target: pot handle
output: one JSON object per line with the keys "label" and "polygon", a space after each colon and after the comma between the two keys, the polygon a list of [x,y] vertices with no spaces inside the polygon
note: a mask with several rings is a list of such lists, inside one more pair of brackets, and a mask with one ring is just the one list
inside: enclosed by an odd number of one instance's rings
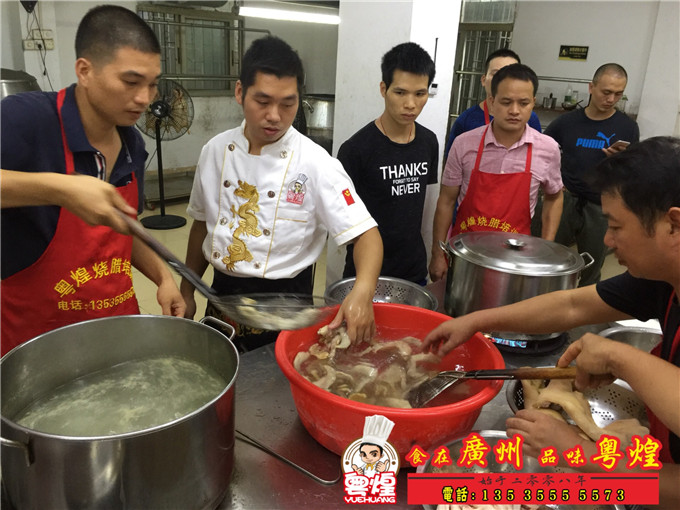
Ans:
{"label": "pot handle", "polygon": [[235,328],[231,325],[216,318],[211,316],[205,316],[197,322],[204,324],[211,322],[220,327],[230,331],[229,335],[226,337],[232,342],[235,335]]}
{"label": "pot handle", "polygon": [[526,242],[519,239],[514,238],[510,238],[505,241],[505,247],[509,249],[518,250],[522,250],[526,247]]}
{"label": "pot handle", "polygon": [[[591,266],[595,261],[593,257],[588,252],[584,252],[579,255],[584,259],[584,261],[585,265],[583,269],[585,269]],[[586,263],[586,258],[590,260]]]}
{"label": "pot handle", "polygon": [[27,467],[28,467],[32,464],[34,460],[28,445],[18,441],[12,440],[7,439],[3,437],[0,437],[0,444],[4,446],[23,449]]}
{"label": "pot handle", "polygon": [[447,256],[449,260],[453,260],[455,253],[452,249],[449,243],[439,240],[439,245],[442,251],[444,251]]}
{"label": "pot handle", "polygon": [[455,255],[451,248],[449,244],[445,242],[440,240],[439,245],[441,249],[445,254],[450,267],[452,267],[454,259],[454,255]]}

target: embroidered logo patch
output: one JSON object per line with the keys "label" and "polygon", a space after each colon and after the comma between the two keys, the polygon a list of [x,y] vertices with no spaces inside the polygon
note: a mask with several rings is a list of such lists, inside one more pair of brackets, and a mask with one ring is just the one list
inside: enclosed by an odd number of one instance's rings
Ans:
{"label": "embroidered logo patch", "polygon": [[345,189],[342,193],[347,205],[351,205],[355,203],[355,202],[351,193],[349,189]]}
{"label": "embroidered logo patch", "polygon": [[286,201],[292,203],[299,205],[302,205],[306,191],[306,182],[309,178],[303,174],[299,174],[297,178],[289,183],[287,190]]}

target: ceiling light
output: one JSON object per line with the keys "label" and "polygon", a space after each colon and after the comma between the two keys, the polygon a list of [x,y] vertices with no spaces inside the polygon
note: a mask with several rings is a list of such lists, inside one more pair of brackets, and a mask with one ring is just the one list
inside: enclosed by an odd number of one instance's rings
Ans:
{"label": "ceiling light", "polygon": [[252,7],[245,5],[239,6],[239,15],[246,17],[252,17],[278,20],[306,22],[328,24],[334,24],[336,25],[340,23],[340,19],[339,15],[314,12],[303,10],[291,10],[278,8],[262,7]]}

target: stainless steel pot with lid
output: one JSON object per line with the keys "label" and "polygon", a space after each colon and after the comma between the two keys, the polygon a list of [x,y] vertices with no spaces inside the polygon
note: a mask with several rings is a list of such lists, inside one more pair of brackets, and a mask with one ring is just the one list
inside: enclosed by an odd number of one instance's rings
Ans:
{"label": "stainless steel pot with lid", "polygon": [[[460,316],[478,310],[506,305],[552,291],[575,288],[583,269],[594,262],[588,253],[578,254],[560,244],[528,235],[499,232],[471,232],[461,234],[449,240],[448,244],[441,243],[442,249],[447,252],[450,261],[445,294],[445,310],[450,316]],[[527,335],[514,332],[487,332],[503,338],[523,340],[541,340],[555,337],[562,332],[545,335]]]}
{"label": "stainless steel pot with lid", "polygon": [[579,272],[584,268],[585,264],[583,257],[560,244],[544,240],[540,238],[526,235],[489,232],[475,232],[460,235],[452,239],[450,245],[452,250],[457,256],[486,268],[493,269],[513,274],[537,276],[550,276],[574,274]]}

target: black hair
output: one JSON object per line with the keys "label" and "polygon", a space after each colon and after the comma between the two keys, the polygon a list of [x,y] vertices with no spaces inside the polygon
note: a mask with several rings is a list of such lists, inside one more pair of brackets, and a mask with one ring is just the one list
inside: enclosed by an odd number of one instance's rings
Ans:
{"label": "black hair", "polygon": [[254,41],[243,56],[241,71],[239,79],[241,83],[244,98],[247,90],[254,83],[258,72],[274,75],[278,78],[287,77],[296,77],[299,95],[301,93],[304,82],[304,72],[301,60],[296,51],[282,39],[274,36],[267,36]]}
{"label": "black hair", "polygon": [[628,76],[626,71],[621,65],[614,63],[607,63],[599,67],[595,72],[592,79],[592,83],[595,85],[604,74],[611,74],[623,77],[627,80]]}
{"label": "black hair", "polygon": [[493,77],[491,84],[491,95],[495,98],[500,82],[507,78],[515,79],[523,81],[530,81],[533,86],[533,95],[535,96],[538,86],[538,79],[536,73],[531,68],[523,64],[518,63],[514,64],[511,64],[500,69]]}
{"label": "black hair", "polygon": [[517,63],[521,63],[521,59],[517,53],[507,48],[503,48],[496,50],[487,56],[485,63],[485,74],[488,73],[489,66],[492,59],[503,57],[507,57],[515,59]]}
{"label": "black hair", "polygon": [[359,450],[360,452],[362,448],[367,445],[372,446],[374,446],[378,448],[380,452],[380,457],[382,457],[384,453],[384,451],[383,447],[374,443],[366,442],[362,442],[359,446]]}
{"label": "black hair", "polygon": [[112,59],[116,51],[125,46],[144,53],[160,54],[161,50],[157,37],[149,25],[134,12],[126,8],[114,5],[100,5],[89,10],[82,19],[76,32],[75,43],[76,58],[86,58],[97,64],[105,64]]}
{"label": "black hair", "polygon": [[672,207],[680,207],[680,138],[665,136],[656,136],[631,145],[625,150],[604,159],[590,176],[589,183],[595,191],[604,194],[618,194],[628,209],[636,215],[649,234],[653,233],[655,223]]}
{"label": "black hair", "polygon": [[382,80],[388,90],[392,82],[395,70],[399,70],[417,75],[424,75],[428,77],[428,87],[433,82],[435,75],[435,65],[429,54],[418,44],[411,42],[407,42],[398,45],[389,50],[382,58],[381,64]]}

